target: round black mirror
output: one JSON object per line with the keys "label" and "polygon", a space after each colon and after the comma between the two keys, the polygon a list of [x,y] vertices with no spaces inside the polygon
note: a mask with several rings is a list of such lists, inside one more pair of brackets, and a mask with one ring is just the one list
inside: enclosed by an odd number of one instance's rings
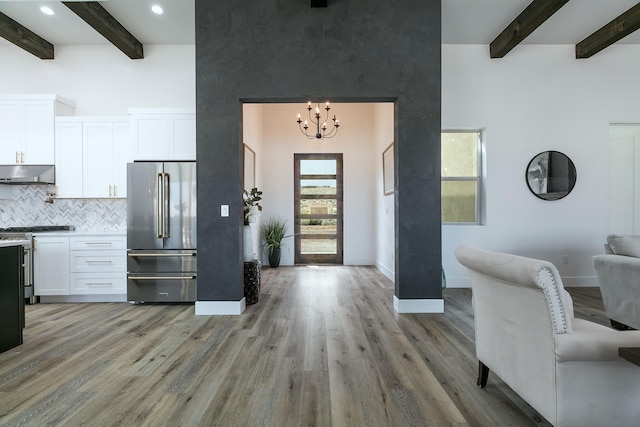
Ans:
{"label": "round black mirror", "polygon": [[537,197],[544,200],[558,200],[568,195],[574,187],[576,182],[576,169],[574,164],[570,158],[561,152],[555,151],[545,151],[537,155],[529,162],[526,172],[526,178],[527,184],[531,192]]}

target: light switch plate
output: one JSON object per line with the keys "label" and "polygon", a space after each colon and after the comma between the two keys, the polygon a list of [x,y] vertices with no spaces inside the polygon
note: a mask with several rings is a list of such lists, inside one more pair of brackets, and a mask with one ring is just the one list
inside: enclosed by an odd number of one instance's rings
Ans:
{"label": "light switch plate", "polygon": [[229,215],[229,205],[221,205],[221,217],[228,217]]}

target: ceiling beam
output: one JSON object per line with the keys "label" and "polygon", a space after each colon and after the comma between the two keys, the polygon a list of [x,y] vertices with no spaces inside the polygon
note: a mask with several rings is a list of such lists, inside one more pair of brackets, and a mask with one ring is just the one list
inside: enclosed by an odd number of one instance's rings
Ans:
{"label": "ceiling beam", "polygon": [[44,39],[6,15],[0,12],[0,36],[10,42],[36,56],[41,59],[54,59],[54,45]]}
{"label": "ceiling beam", "polygon": [[588,58],[599,52],[614,43],[634,32],[640,28],[640,2],[577,44],[576,45],[576,59]]}
{"label": "ceiling beam", "polygon": [[144,57],[143,52],[143,45],[125,28],[102,6],[97,2],[79,2],[63,1],[62,3],[70,9],[124,53],[131,59],[141,59]]}
{"label": "ceiling beam", "polygon": [[521,42],[565,4],[570,0],[533,0],[495,39],[490,45],[490,58],[502,58],[511,50]]}

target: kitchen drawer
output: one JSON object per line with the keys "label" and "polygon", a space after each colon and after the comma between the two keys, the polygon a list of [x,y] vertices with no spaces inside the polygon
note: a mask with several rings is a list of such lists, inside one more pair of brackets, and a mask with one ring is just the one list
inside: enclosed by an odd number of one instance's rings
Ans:
{"label": "kitchen drawer", "polygon": [[126,272],[126,252],[122,251],[90,251],[86,250],[77,251],[70,251],[70,268],[71,272],[76,273],[109,272]]}
{"label": "kitchen drawer", "polygon": [[71,273],[71,285],[70,294],[125,294],[127,281],[126,273],[114,274],[107,273],[103,274],[85,274]]}
{"label": "kitchen drawer", "polygon": [[88,235],[86,236],[74,236],[70,237],[70,250],[91,250],[114,249],[126,249],[126,236],[120,236],[106,235],[104,236]]}

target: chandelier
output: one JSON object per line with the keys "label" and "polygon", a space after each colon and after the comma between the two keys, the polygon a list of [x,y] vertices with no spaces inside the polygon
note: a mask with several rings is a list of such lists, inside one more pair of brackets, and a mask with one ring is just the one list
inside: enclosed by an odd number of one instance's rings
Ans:
{"label": "chandelier", "polygon": [[[334,137],[337,133],[339,126],[340,126],[339,121],[334,114],[332,119],[331,117],[332,125],[331,129],[327,132],[327,121],[329,118],[329,113],[330,109],[329,102],[327,102],[325,107],[326,113],[324,120],[320,120],[321,116],[319,102],[315,109],[315,113],[312,118],[312,106],[310,101],[307,107],[309,119],[304,121],[304,126],[302,126],[302,120],[300,114],[298,114],[297,122],[302,133],[309,139],[322,139]],[[309,125],[309,120],[316,128],[315,134],[308,134]]]}

